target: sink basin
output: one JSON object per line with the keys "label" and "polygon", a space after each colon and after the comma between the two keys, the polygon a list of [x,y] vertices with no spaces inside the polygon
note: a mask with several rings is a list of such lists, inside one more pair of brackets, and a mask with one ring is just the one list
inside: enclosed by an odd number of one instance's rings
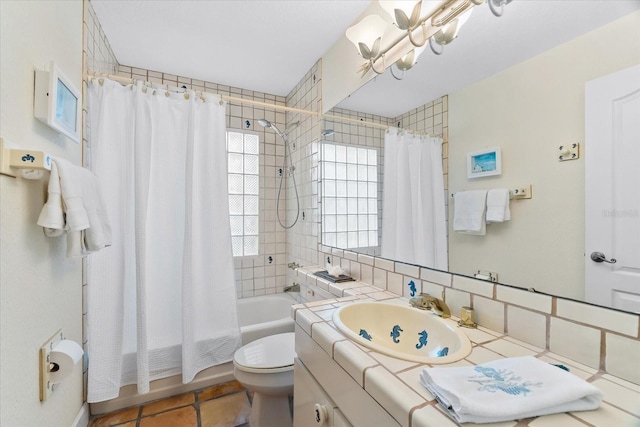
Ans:
{"label": "sink basin", "polygon": [[467,356],[471,351],[471,343],[465,334],[456,327],[449,324],[431,312],[407,306],[378,302],[364,302],[350,304],[339,308],[333,315],[332,320],[340,332],[360,345],[392,357],[409,361],[432,364],[443,364],[457,361]]}

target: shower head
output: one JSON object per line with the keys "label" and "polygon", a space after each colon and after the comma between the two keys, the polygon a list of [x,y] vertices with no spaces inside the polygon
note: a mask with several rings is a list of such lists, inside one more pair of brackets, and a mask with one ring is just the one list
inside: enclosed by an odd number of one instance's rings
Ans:
{"label": "shower head", "polygon": [[267,120],[263,118],[264,119],[258,119],[258,123],[262,126],[266,128],[271,128],[279,135],[284,139],[287,134],[291,131],[296,128],[300,125],[299,121],[295,122],[290,125],[282,132],[276,127],[276,125]]}
{"label": "shower head", "polygon": [[272,126],[271,122],[265,119],[259,119],[258,122],[261,126],[267,128],[271,128]]}
{"label": "shower head", "polygon": [[326,129],[322,131],[322,136],[326,137],[329,136],[333,135],[336,132],[332,129]]}
{"label": "shower head", "polygon": [[262,126],[266,128],[270,128],[274,130],[278,135],[284,139],[285,138],[285,134],[284,134],[273,124],[269,121],[263,118],[258,120],[258,123]]}

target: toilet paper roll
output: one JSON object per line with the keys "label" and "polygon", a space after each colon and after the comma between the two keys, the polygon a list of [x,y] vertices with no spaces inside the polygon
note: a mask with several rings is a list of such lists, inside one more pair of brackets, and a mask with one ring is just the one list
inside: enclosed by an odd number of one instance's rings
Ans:
{"label": "toilet paper roll", "polygon": [[74,341],[65,339],[61,341],[51,350],[49,359],[50,375],[50,382],[56,384],[61,382],[71,375],[75,366],[81,359],[84,353],[82,347]]}

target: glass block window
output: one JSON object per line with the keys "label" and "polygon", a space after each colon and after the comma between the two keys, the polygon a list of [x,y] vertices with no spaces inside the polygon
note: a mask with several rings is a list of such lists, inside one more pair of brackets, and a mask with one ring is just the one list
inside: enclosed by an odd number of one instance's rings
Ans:
{"label": "glass block window", "polygon": [[258,256],[259,248],[259,135],[237,131],[227,131],[229,209],[233,251],[233,256]]}
{"label": "glass block window", "polygon": [[346,249],[378,246],[378,149],[372,148],[322,142],[322,240],[325,245]]}

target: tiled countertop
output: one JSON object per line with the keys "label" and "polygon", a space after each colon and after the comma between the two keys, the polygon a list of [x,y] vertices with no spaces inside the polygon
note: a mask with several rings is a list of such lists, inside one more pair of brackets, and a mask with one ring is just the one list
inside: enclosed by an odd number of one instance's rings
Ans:
{"label": "tiled countertop", "polygon": [[[381,301],[408,304],[408,300],[386,291],[358,282],[331,284],[327,283],[317,283],[337,298],[295,305],[292,309],[296,324],[310,336],[318,345],[403,426],[431,426],[446,427],[458,425],[439,408],[433,395],[420,385],[418,379],[421,370],[429,365],[395,359],[360,346],[347,338],[336,329],[332,321],[333,312],[343,305],[361,301]],[[584,426],[608,427],[619,426],[640,426],[640,386],[618,378],[550,352],[485,328],[473,329],[461,328],[473,344],[472,352],[464,359],[444,366],[464,366],[475,365],[506,357],[534,356],[546,362],[565,365],[575,375],[593,384],[603,391],[605,398],[599,409],[592,411],[563,413],[528,419],[483,425],[504,427],[515,426],[547,427]],[[457,328],[457,319],[453,318],[444,320]]]}

